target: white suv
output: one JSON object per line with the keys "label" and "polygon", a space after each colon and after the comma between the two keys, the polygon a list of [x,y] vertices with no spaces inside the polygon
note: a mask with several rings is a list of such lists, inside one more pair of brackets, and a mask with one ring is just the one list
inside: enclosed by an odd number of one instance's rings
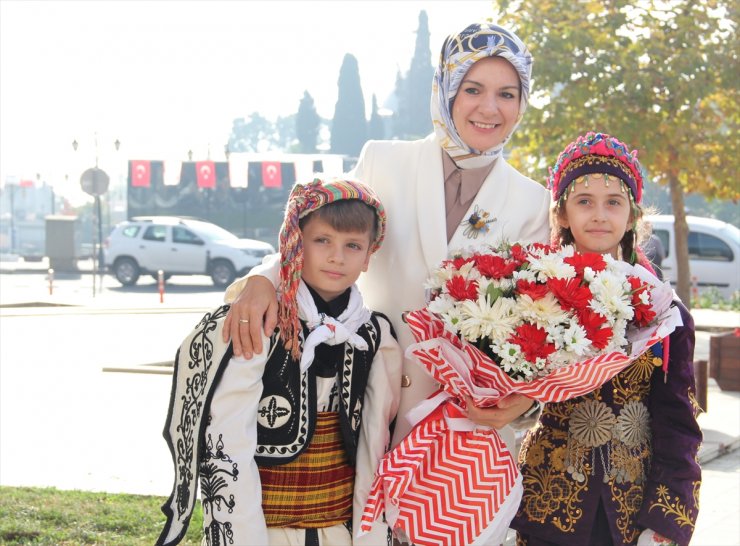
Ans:
{"label": "white suv", "polygon": [[[689,229],[688,242],[690,272],[692,277],[692,285],[696,285],[699,292],[711,287],[717,288],[721,296],[729,299],[736,291],[740,290],[740,229],[728,223],[715,219],[692,216],[686,216]],[[644,217],[652,226],[653,232],[661,239],[666,255],[662,262],[662,267],[665,279],[675,286],[677,279],[677,270],[675,252],[674,219],[673,215],[656,215]]]}
{"label": "white suv", "polygon": [[134,285],[142,273],[156,276],[161,269],[167,278],[173,275],[209,275],[216,287],[227,287],[238,275],[242,275],[261,262],[263,257],[276,251],[269,243],[251,239],[240,239],[230,232],[214,224],[203,221],[176,217],[153,216],[149,217],[138,217],[119,223],[105,241],[105,265],[123,286]]}

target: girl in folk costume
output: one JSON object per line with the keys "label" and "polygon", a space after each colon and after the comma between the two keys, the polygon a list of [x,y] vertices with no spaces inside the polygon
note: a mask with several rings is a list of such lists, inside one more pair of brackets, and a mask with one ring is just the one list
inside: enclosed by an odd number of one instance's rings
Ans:
{"label": "girl in folk costume", "polygon": [[[673,302],[680,309],[683,325],[603,386],[589,394],[564,402],[545,405],[536,427],[528,432],[519,455],[524,489],[522,502],[511,527],[517,529],[519,546],[579,545],[597,546],[689,544],[696,520],[701,473],[696,456],[703,436],[695,418],[698,413],[693,372],[694,330],[692,317],[680,301]],[[636,241],[641,215],[643,177],[636,151],[630,151],[622,142],[608,135],[590,132],[569,145],[559,157],[548,181],[553,200],[551,220],[555,244],[573,244],[579,252],[597,252],[650,268]]]}
{"label": "girl in folk costume", "polygon": [[[205,315],[177,352],[169,411],[164,436],[171,450],[176,473],[174,489],[163,509],[168,519],[157,544],[177,544],[186,532],[195,501],[196,483],[200,482],[204,521],[204,544],[265,545],[301,544],[346,546],[352,543],[352,519],[359,519],[378,463],[391,442],[391,426],[398,407],[402,356],[387,318],[366,308],[355,281],[368,266],[371,255],[380,247],[385,233],[385,211],[372,190],[355,180],[319,180],[297,185],[292,189],[280,235],[279,325],[270,337],[262,340],[268,349],[248,360],[233,355],[232,344],[223,342],[222,333],[228,305]],[[380,524],[361,544],[387,544],[387,526]]]}

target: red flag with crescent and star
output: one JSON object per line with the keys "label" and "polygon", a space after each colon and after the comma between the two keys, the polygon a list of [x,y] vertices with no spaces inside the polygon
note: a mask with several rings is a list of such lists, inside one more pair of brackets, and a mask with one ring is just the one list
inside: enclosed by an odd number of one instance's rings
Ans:
{"label": "red flag with crescent and star", "polygon": [[146,160],[130,160],[131,184],[132,187],[150,187],[151,181],[151,168],[150,161]]}
{"label": "red flag with crescent and star", "polygon": [[262,163],[262,179],[264,187],[269,187],[278,188],[282,187],[282,182],[281,163],[279,162],[266,161]]}
{"label": "red flag with crescent and star", "polygon": [[196,163],[197,185],[200,188],[215,188],[216,184],[215,165],[214,161],[200,161]]}

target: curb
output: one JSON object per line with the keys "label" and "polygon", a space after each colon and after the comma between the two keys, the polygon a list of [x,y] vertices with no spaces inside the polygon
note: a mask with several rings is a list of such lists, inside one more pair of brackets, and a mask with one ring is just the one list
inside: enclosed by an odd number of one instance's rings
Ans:
{"label": "curb", "polygon": [[736,437],[728,443],[720,443],[705,450],[700,449],[698,456],[698,460],[701,466],[713,460],[732,453],[740,449],[740,437]]}

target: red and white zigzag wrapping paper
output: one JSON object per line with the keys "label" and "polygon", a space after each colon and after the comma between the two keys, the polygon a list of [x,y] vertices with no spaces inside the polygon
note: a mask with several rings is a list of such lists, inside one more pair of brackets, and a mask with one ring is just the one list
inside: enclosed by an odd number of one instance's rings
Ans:
{"label": "red and white zigzag wrapping paper", "polygon": [[363,513],[360,534],[365,533],[384,510],[390,527],[402,529],[412,542],[420,546],[462,546],[472,544],[493,521],[500,507],[511,491],[518,473],[511,455],[496,431],[465,426],[465,411],[456,404],[460,394],[468,394],[479,406],[491,406],[514,391],[543,402],[559,402],[588,393],[612,378],[651,346],[672,332],[681,322],[678,310],[672,308],[662,311],[658,325],[630,334],[631,348],[629,354],[613,352],[557,369],[547,376],[528,382],[513,381],[498,365],[476,348],[445,329],[442,321],[425,309],[408,313],[407,321],[418,343],[408,347],[406,354],[415,358],[441,385],[441,390],[412,410],[416,424],[409,435],[382,459]]}

